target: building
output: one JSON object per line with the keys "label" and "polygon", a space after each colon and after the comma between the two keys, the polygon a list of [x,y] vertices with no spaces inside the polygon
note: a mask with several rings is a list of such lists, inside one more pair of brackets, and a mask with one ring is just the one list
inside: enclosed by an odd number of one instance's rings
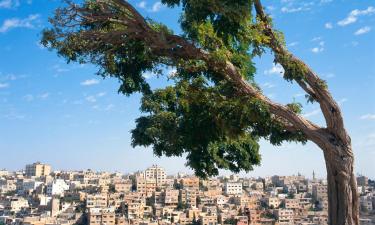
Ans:
{"label": "building", "polygon": [[324,200],[328,198],[327,185],[317,184],[312,186],[312,196],[314,201],[319,201]]}
{"label": "building", "polygon": [[156,166],[158,165],[153,165],[153,166],[145,170],[143,174],[144,174],[144,178],[147,180],[155,180],[156,182],[156,186],[159,187],[163,186],[166,182],[167,177],[166,174],[165,170],[163,168]]}
{"label": "building", "polygon": [[27,177],[31,177],[36,176],[36,177],[45,176],[49,175],[51,172],[51,166],[46,164],[43,164],[39,162],[34,163],[29,165],[26,165],[25,172],[25,173]]}
{"label": "building", "polygon": [[115,183],[114,188],[116,192],[121,192],[125,193],[133,191],[132,190],[132,182],[129,180],[124,182]]}
{"label": "building", "polygon": [[218,224],[218,219],[216,215],[202,215],[199,217],[200,223],[202,225],[214,225]]}
{"label": "building", "polygon": [[274,210],[274,213],[278,221],[279,222],[285,224],[293,224],[294,222],[294,215],[293,210],[285,209],[277,209],[279,210]]}
{"label": "building", "polygon": [[230,195],[241,195],[242,193],[242,183],[238,182],[226,182],[224,188],[225,194]]}
{"label": "building", "polygon": [[197,177],[185,177],[180,180],[180,184],[183,189],[198,190],[199,190],[199,178]]}
{"label": "building", "polygon": [[106,194],[93,194],[91,195],[87,195],[86,203],[86,207],[89,208],[106,208],[108,205],[108,198]]}
{"label": "building", "polygon": [[56,195],[63,196],[65,191],[69,190],[69,186],[65,181],[61,179],[57,179],[47,185],[47,194],[48,196],[52,196]]}
{"label": "building", "polygon": [[115,225],[116,223],[116,219],[115,212],[114,208],[90,208],[88,215],[88,225]]}

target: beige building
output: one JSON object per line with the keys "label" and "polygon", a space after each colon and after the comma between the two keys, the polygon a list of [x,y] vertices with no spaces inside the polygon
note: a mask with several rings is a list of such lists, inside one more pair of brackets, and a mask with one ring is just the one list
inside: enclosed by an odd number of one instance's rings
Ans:
{"label": "beige building", "polygon": [[108,206],[108,196],[105,194],[94,194],[92,195],[88,194],[86,200],[86,207],[89,208],[104,208]]}
{"label": "beige building", "polygon": [[284,200],[285,202],[285,208],[288,209],[298,209],[302,207],[300,207],[300,203],[299,199],[286,199]]}
{"label": "beige building", "polygon": [[293,210],[285,209],[277,209],[279,210],[275,210],[274,212],[277,219],[280,224],[293,224],[294,222],[294,215]]}
{"label": "beige building", "polygon": [[116,223],[116,219],[115,212],[113,208],[105,208],[107,209],[99,208],[92,208],[89,210],[88,217],[88,225],[115,225]]}
{"label": "beige building", "polygon": [[164,169],[156,165],[153,165],[153,166],[145,170],[143,174],[144,174],[144,178],[147,180],[155,180],[157,188],[162,186],[166,183],[166,179],[167,179],[166,173]]}
{"label": "beige building", "polygon": [[166,189],[164,193],[164,205],[169,206],[177,206],[179,201],[179,190],[167,189]]}
{"label": "beige building", "polygon": [[200,224],[203,225],[214,225],[218,224],[218,219],[216,215],[202,215],[198,218],[200,218]]}
{"label": "beige building", "polygon": [[29,165],[26,165],[25,172],[25,173],[27,177],[31,177],[36,176],[36,177],[45,176],[49,175],[51,172],[51,166],[46,164],[43,164],[39,162],[34,163]]}
{"label": "beige building", "polygon": [[187,178],[182,178],[180,181],[180,183],[183,189],[186,189],[199,190],[199,178],[197,177],[185,177]]}
{"label": "beige building", "polygon": [[132,190],[132,183],[130,180],[128,181],[123,182],[115,183],[114,187],[116,192],[121,192],[125,193],[133,191]]}

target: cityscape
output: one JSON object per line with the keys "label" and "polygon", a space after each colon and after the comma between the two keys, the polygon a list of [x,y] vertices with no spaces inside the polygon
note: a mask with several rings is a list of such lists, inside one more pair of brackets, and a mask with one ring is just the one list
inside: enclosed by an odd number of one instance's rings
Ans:
{"label": "cityscape", "polygon": [[375,225],[375,102],[371,100],[375,95],[375,1],[287,0],[0,0],[0,225]]}
{"label": "cityscape", "polygon": [[[311,180],[300,174],[291,176],[277,176],[252,178],[235,175],[213,177],[205,180],[192,175],[181,173],[170,175],[160,166],[153,165],[143,171],[128,174],[104,172],[97,172],[92,170],[78,171],[63,171],[53,170],[51,165],[36,162],[19,171],[0,170],[0,224],[15,225],[15,224],[32,225],[48,224],[75,225],[85,224],[92,225],[119,225],[134,224],[145,225],[168,224],[198,224],[203,225],[226,224],[247,225],[276,224],[323,225],[328,224],[327,213],[328,208],[327,191],[327,182],[323,179],[316,179],[314,171]],[[375,181],[359,174],[357,178],[360,206],[360,224],[375,224]]]}

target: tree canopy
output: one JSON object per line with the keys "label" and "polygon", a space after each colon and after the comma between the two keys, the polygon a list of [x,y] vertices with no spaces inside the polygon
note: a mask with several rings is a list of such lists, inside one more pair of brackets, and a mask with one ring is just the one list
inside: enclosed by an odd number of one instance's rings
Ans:
{"label": "tree canopy", "polygon": [[[301,104],[297,103],[282,105],[271,103],[264,95],[254,80],[255,68],[253,58],[262,55],[266,49],[275,47],[275,62],[281,63],[286,70],[284,79],[304,83],[305,67],[300,61],[291,59],[292,55],[283,53],[285,45],[282,34],[274,29],[266,30],[273,26],[270,17],[263,15],[252,15],[256,8],[252,0],[212,0],[208,1],[186,0],[163,0],[162,2],[170,7],[180,6],[182,10],[180,22],[184,34],[176,35],[163,24],[144,18],[128,2],[120,0],[85,0],[81,5],[68,1],[65,6],[56,10],[55,16],[49,20],[53,26],[44,30],[42,44],[54,50],[69,62],[90,63],[99,66],[98,75],[117,78],[120,83],[119,92],[128,95],[138,91],[143,94],[141,109],[143,115],[136,120],[136,127],[132,132],[132,146],[152,146],[156,155],[176,156],[187,155],[187,165],[195,170],[196,174],[203,177],[217,175],[219,169],[227,169],[236,172],[252,170],[254,165],[260,165],[259,138],[264,138],[274,145],[279,145],[284,141],[306,142],[308,138],[301,128],[288,121],[288,114],[309,125],[315,126],[297,115],[301,113]],[[152,72],[162,75],[165,67],[175,68],[176,72],[168,78],[174,81],[174,85],[160,89],[152,90],[143,73]],[[316,96],[308,92],[309,99],[314,100]],[[281,108],[282,114],[275,113],[276,108]]]}

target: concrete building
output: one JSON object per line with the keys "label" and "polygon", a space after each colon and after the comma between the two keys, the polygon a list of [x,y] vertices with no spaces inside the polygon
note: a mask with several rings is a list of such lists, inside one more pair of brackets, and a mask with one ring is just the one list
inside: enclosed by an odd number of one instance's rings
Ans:
{"label": "concrete building", "polygon": [[180,180],[180,184],[183,189],[198,190],[199,190],[199,178],[197,177],[185,177]]}
{"label": "concrete building", "polygon": [[116,219],[115,212],[114,208],[90,208],[88,215],[88,225],[115,225],[116,223]]}
{"label": "concrete building", "polygon": [[202,225],[214,225],[218,224],[218,219],[216,215],[202,215],[199,217],[200,223]]}
{"label": "concrete building", "polygon": [[43,164],[39,162],[34,163],[29,165],[26,165],[25,169],[25,173],[27,177],[31,177],[36,176],[36,177],[45,176],[49,175],[51,172],[51,166],[46,164]]}
{"label": "concrete building", "polygon": [[47,194],[48,196],[52,196],[56,195],[63,196],[65,191],[69,190],[69,186],[65,181],[61,179],[57,179],[47,185]]}
{"label": "concrete building", "polygon": [[230,195],[241,195],[242,193],[242,183],[238,182],[226,182],[224,186],[224,190],[225,194]]}
{"label": "concrete building", "polygon": [[166,183],[166,179],[167,179],[166,173],[164,169],[156,165],[153,165],[153,166],[145,170],[143,174],[144,174],[144,178],[147,180],[155,180],[157,188],[162,186]]}
{"label": "concrete building", "polygon": [[293,224],[294,222],[294,215],[293,210],[283,209],[278,209],[273,211],[277,219],[280,224]]}
{"label": "concrete building", "polygon": [[106,208],[108,205],[108,198],[106,194],[93,194],[91,195],[87,195],[86,202],[86,207],[89,208]]}

